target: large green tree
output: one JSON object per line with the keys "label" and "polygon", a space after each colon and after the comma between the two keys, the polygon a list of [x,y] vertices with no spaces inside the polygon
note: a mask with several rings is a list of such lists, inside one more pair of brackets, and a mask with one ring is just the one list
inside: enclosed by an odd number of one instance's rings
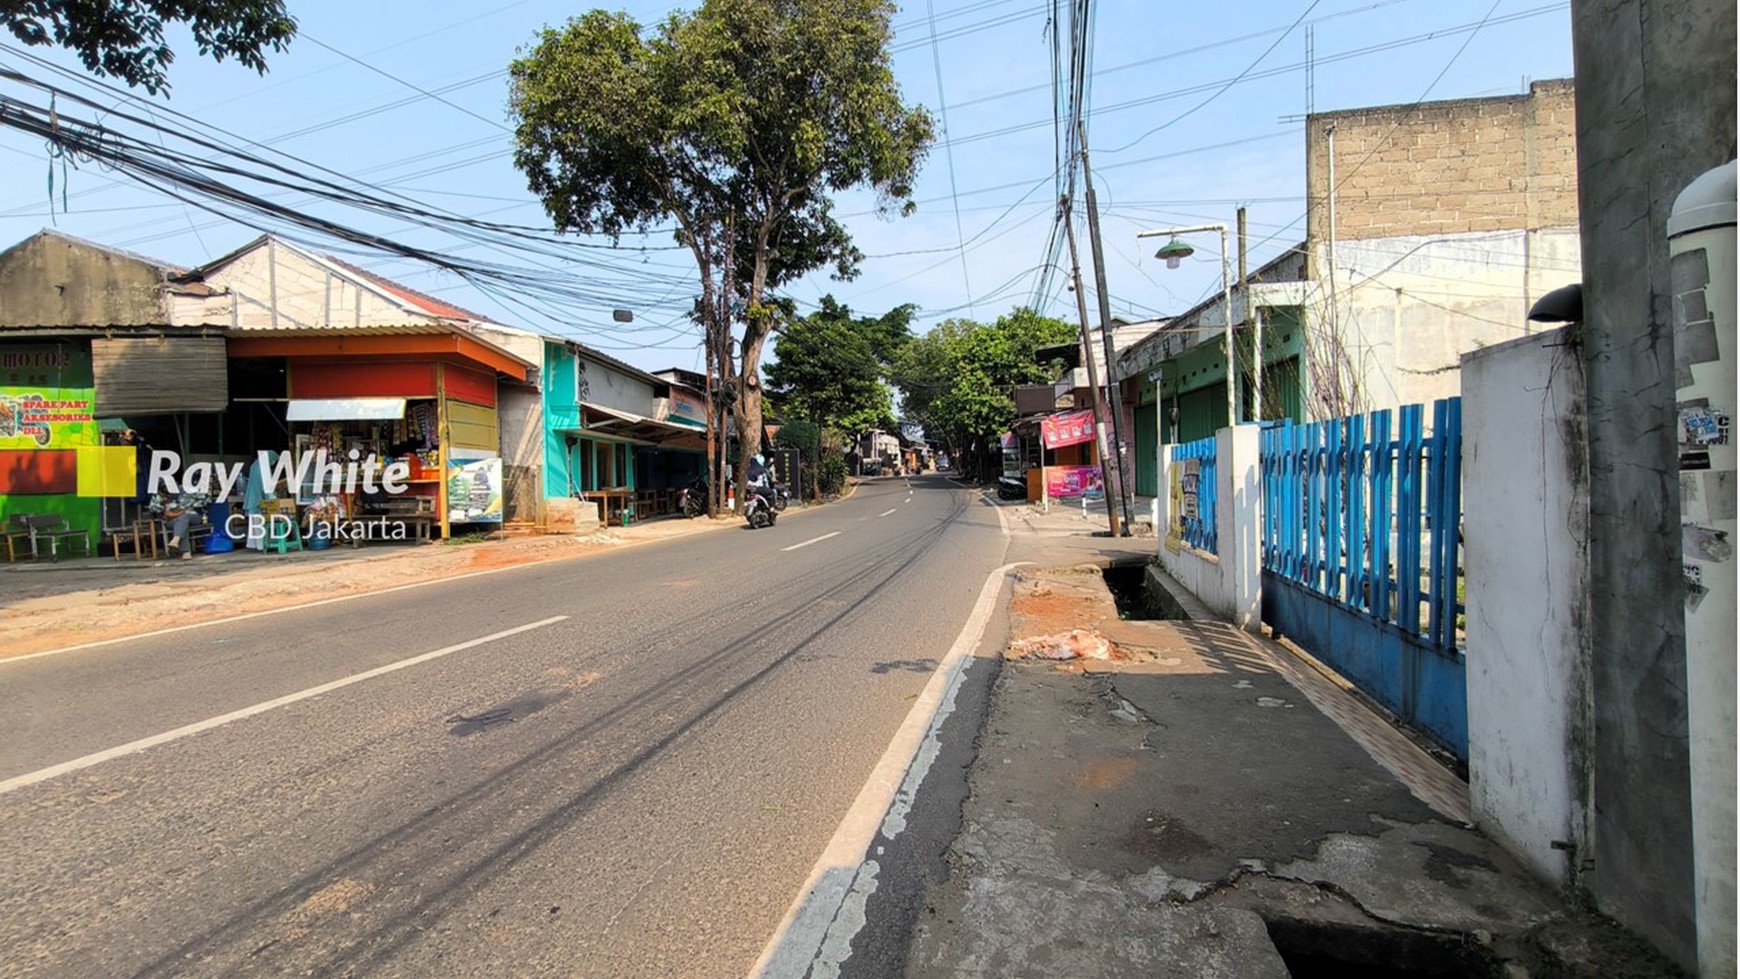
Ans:
{"label": "large green tree", "polygon": [[928,433],[941,438],[958,460],[976,444],[983,445],[1006,431],[1017,415],[1010,389],[1018,385],[1042,383],[1055,379],[1059,365],[1040,362],[1039,349],[1077,340],[1077,331],[1062,320],[1041,316],[1029,308],[1017,308],[989,325],[967,320],[947,320],[907,345],[893,367],[894,384],[901,389],[907,414],[924,425]]}
{"label": "large green tree", "polygon": [[908,328],[913,307],[904,305],[878,317],[857,316],[830,296],[824,296],[816,313],[794,319],[781,330],[774,346],[775,359],[764,368],[769,391],[783,413],[854,435],[873,428],[893,428],[892,393],[884,378],[890,364],[911,337]]}
{"label": "large green tree", "polygon": [[116,78],[154,94],[168,89],[167,70],[175,56],[163,37],[166,24],[186,24],[200,53],[220,61],[229,56],[260,73],[266,69],[265,50],[284,51],[297,29],[282,0],[29,0],[0,0],[0,19],[14,36],[28,46],[53,45],[75,51],[88,71]]}
{"label": "large green tree", "polygon": [[[516,118],[516,162],[558,228],[615,237],[675,221],[677,240],[692,251],[701,287],[695,314],[703,326],[710,362],[733,393],[742,472],[762,441],[761,354],[776,317],[770,292],[814,270],[830,267],[839,279],[853,276],[862,257],[833,213],[831,193],[857,187],[874,189],[884,212],[910,213],[912,181],[933,136],[929,114],[903,103],[889,60],[890,0],[704,0],[697,11],[672,14],[650,33],[624,14],[596,10],[542,34],[531,53],[511,64],[510,108]],[[734,343],[733,322],[740,315],[742,334]]]}

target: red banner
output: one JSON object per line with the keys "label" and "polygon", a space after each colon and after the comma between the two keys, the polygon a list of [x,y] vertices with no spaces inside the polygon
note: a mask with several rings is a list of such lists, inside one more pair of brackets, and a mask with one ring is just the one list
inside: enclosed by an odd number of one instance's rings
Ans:
{"label": "red banner", "polygon": [[1095,437],[1093,411],[1089,409],[1052,415],[1042,419],[1040,424],[1043,443],[1046,448],[1053,449],[1090,441]]}

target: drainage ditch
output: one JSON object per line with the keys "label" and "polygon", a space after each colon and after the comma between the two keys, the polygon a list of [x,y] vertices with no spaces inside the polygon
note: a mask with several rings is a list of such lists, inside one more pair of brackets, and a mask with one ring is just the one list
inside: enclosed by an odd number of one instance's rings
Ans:
{"label": "drainage ditch", "polygon": [[1102,569],[1103,578],[1116,603],[1121,619],[1132,620],[1180,619],[1185,617],[1164,594],[1156,595],[1148,590],[1146,574],[1147,562],[1133,562],[1113,565]]}
{"label": "drainage ditch", "polygon": [[1366,927],[1287,918],[1271,918],[1266,921],[1268,933],[1293,979],[1489,979],[1501,975],[1501,963],[1490,949],[1461,934],[1434,933],[1387,927]]}

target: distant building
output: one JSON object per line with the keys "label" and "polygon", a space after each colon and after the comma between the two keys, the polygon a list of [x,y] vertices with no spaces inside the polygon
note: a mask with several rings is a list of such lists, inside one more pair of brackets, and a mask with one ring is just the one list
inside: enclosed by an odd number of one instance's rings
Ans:
{"label": "distant building", "polygon": [[[1249,274],[1248,287],[1234,283],[1230,316],[1235,328],[1235,420],[1326,418],[1439,398],[1459,393],[1459,354],[1528,333],[1527,310],[1543,293],[1581,279],[1573,85],[1568,79],[1534,82],[1527,94],[1314,113],[1307,119],[1306,239]],[[1218,293],[1122,354],[1114,375],[1125,384],[1126,400],[1153,407],[1156,441],[1139,430],[1137,458],[1153,455],[1154,444],[1203,438],[1228,423],[1225,325],[1230,315]],[[1253,344],[1258,318],[1262,334],[1261,405],[1256,404]]]}

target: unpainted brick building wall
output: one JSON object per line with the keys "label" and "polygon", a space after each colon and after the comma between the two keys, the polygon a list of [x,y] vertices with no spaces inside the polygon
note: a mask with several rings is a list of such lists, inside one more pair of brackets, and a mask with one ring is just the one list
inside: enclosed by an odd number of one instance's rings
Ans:
{"label": "unpainted brick building wall", "polygon": [[1307,178],[1310,210],[1308,235],[1315,243],[1329,237],[1329,131],[1333,126],[1336,239],[1345,240],[1577,226],[1578,222],[1574,87],[1570,80],[1534,81],[1527,95],[1443,101],[1315,113],[1307,120]]}

